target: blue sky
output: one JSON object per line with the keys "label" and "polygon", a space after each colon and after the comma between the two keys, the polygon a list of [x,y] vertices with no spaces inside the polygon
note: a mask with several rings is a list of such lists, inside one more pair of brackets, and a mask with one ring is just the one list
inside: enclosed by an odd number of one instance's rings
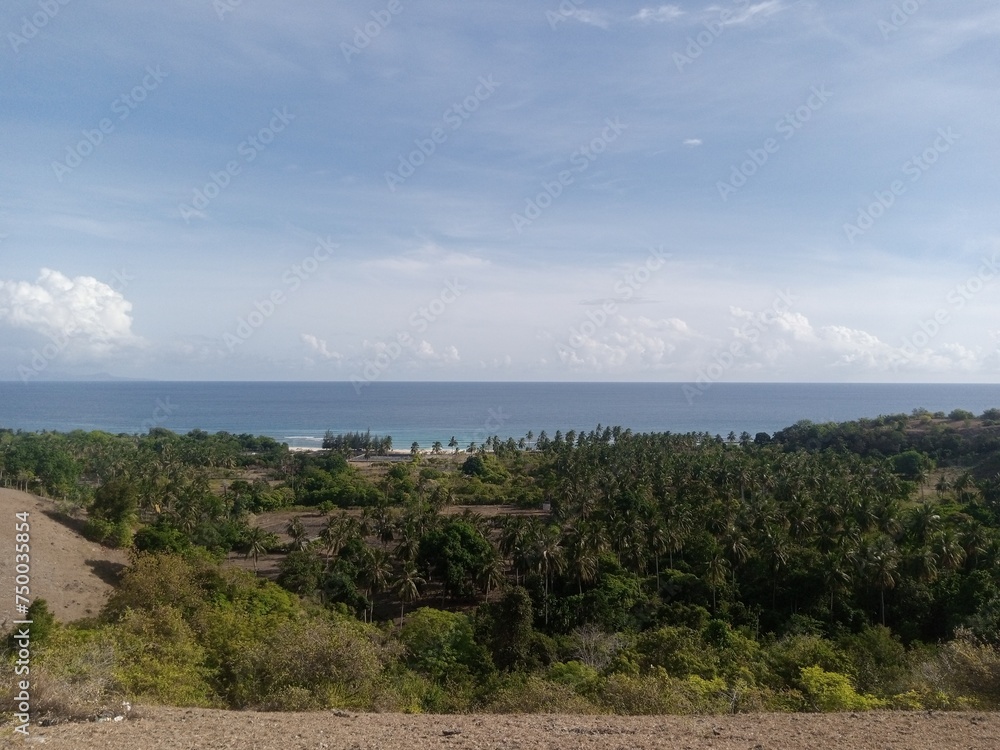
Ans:
{"label": "blue sky", "polygon": [[995,382],[1000,372],[1000,241],[995,204],[1000,191],[1000,9],[993,3],[749,0],[716,3],[407,1],[274,3],[261,0],[180,0],[149,7],[121,1],[15,0],[0,15],[0,68],[3,79],[0,211],[0,379],[74,378],[99,373],[138,378],[230,380],[526,380]]}

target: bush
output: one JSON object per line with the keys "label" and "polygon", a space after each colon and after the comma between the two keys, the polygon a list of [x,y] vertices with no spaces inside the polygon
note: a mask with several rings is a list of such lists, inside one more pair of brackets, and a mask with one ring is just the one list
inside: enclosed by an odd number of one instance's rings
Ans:
{"label": "bush", "polygon": [[194,632],[177,609],[169,606],[161,606],[149,611],[128,610],[114,630],[118,660],[116,678],[126,696],[145,703],[188,706],[211,706],[219,704],[209,684],[210,673],[205,664],[205,653]]}
{"label": "bush", "polygon": [[548,679],[553,682],[569,686],[578,694],[587,697],[595,696],[601,682],[600,673],[592,667],[577,661],[553,663],[548,672]]}
{"label": "bush", "polygon": [[471,623],[465,615],[423,607],[408,615],[398,637],[407,649],[406,660],[412,668],[437,682],[463,681],[473,674],[487,673],[491,671],[492,663],[484,648],[475,642]]}
{"label": "bush", "polygon": [[836,672],[828,672],[817,666],[801,669],[801,679],[806,698],[813,710],[823,712],[870,710],[886,706],[884,702],[872,696],[859,694],[847,676]]}
{"label": "bush", "polygon": [[971,698],[985,708],[1000,708],[1000,652],[993,646],[978,639],[970,630],[958,629],[955,639],[941,647],[938,653],[920,665],[919,673],[931,693],[947,695],[950,699]]}
{"label": "bush", "polygon": [[[118,659],[117,648],[111,633],[106,630],[83,630],[56,627],[43,646],[33,650],[31,669],[32,720],[60,721],[91,720],[101,713],[108,711],[121,711],[124,692],[115,674]],[[12,705],[13,688],[22,677],[15,675],[12,662],[0,659],[0,682],[3,686],[4,705]]]}
{"label": "bush", "polygon": [[686,714],[694,712],[694,706],[685,694],[682,681],[670,678],[661,667],[648,675],[639,675],[613,674],[606,679],[599,693],[599,705],[616,714],[633,715]]}
{"label": "bush", "polygon": [[531,713],[594,714],[601,712],[594,704],[578,694],[571,686],[550,681],[536,675],[515,674],[507,678],[486,707],[487,711],[506,714]]}

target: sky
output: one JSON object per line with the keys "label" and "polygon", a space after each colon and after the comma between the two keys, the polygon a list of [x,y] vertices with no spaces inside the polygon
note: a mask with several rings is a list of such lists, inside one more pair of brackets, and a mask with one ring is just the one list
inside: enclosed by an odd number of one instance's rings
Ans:
{"label": "sky", "polygon": [[387,380],[774,382],[997,382],[1000,371],[1000,212],[1000,9],[994,1],[746,0],[660,4],[602,0],[389,0],[279,3],[262,0],[179,0],[151,5],[120,0],[10,0],[0,12],[0,379],[38,380],[110,377],[174,380]]}

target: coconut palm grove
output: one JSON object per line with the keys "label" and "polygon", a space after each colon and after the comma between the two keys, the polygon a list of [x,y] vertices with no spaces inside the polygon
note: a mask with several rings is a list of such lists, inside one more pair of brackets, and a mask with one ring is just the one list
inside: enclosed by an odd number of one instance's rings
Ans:
{"label": "coconut palm grove", "polygon": [[[798,423],[772,434],[637,434],[620,426],[489,439],[480,445],[417,445],[394,452],[390,436],[328,433],[322,450],[296,452],[270,438],[198,431],[180,435],[157,427],[144,434],[0,432],[0,483],[51,499],[53,513],[97,543],[127,550],[129,563],[115,574],[115,590],[97,616],[73,622],[57,622],[42,599],[31,604],[35,710],[56,719],[86,715],[120,701],[263,710],[343,709],[416,712],[507,712],[656,713],[996,708],[1000,702],[1000,411],[913,412],[845,423]],[[5,686],[15,689],[16,644],[11,634],[1,663]]]}

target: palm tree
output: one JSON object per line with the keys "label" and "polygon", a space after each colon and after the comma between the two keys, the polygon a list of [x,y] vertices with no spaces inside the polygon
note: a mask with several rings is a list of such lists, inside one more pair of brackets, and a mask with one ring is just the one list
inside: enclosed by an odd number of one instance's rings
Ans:
{"label": "palm tree", "polygon": [[708,564],[706,571],[706,582],[710,585],[712,592],[712,601],[713,613],[716,609],[717,601],[716,591],[718,586],[722,585],[727,579],[730,566],[726,558],[721,552],[717,552],[711,559]]}
{"label": "palm tree", "polygon": [[459,450],[459,444],[455,436],[452,436],[448,443],[448,447],[454,449],[454,453],[458,454]]}
{"label": "palm tree", "polygon": [[295,516],[291,518],[286,526],[286,532],[291,538],[291,548],[294,550],[300,550],[304,549],[308,541],[308,534],[303,524],[300,516]]}
{"label": "palm tree", "polygon": [[326,524],[320,533],[319,537],[323,544],[327,557],[327,570],[331,561],[336,557],[355,531],[357,523],[343,511],[340,515],[328,518]]}
{"label": "palm tree", "polygon": [[870,546],[864,559],[864,564],[868,578],[879,587],[880,595],[882,625],[885,626],[885,590],[894,588],[897,582],[897,573],[899,560],[898,551],[890,538],[883,535],[878,538],[875,543]]}
{"label": "palm tree", "polygon": [[544,580],[545,621],[548,625],[549,595],[552,574],[561,572],[563,565],[563,550],[561,542],[561,533],[559,527],[553,524],[539,528],[533,540],[536,565]]}
{"label": "palm tree", "polygon": [[932,541],[932,547],[937,555],[942,566],[948,570],[955,570],[963,564],[966,558],[966,551],[954,531],[946,530],[937,534]]}
{"label": "palm tree", "polygon": [[246,534],[245,539],[248,546],[245,558],[252,558],[255,573],[257,572],[259,555],[267,552],[273,536],[257,526],[250,528]]}
{"label": "palm tree", "polygon": [[501,554],[494,548],[489,556],[484,560],[482,565],[477,574],[477,579],[480,585],[484,587],[485,591],[485,600],[488,605],[492,588],[501,586],[506,581],[506,562]]}
{"label": "palm tree", "polygon": [[515,580],[515,585],[520,585],[520,576],[521,570],[520,559],[525,551],[528,527],[524,517],[516,516],[505,516],[500,523],[499,547],[502,554],[514,564]]}
{"label": "palm tree", "polygon": [[432,446],[432,452],[436,455],[442,453],[443,444],[439,441],[435,441]]}
{"label": "palm tree", "polygon": [[834,553],[826,556],[822,568],[823,581],[830,594],[830,610],[832,615],[834,610],[836,594],[841,593],[847,590],[850,579],[847,562],[844,555]]}
{"label": "palm tree", "polygon": [[385,589],[392,571],[390,560],[388,555],[384,550],[368,546],[363,554],[359,574],[359,578],[363,584],[368,602],[370,607],[371,617],[366,613],[365,622],[372,622],[374,611],[374,596]]}
{"label": "palm tree", "polygon": [[405,605],[414,601],[419,598],[419,587],[427,582],[420,576],[416,567],[411,561],[404,564],[401,574],[396,580],[395,591],[401,602],[401,611],[400,624],[403,624],[405,613]]}

